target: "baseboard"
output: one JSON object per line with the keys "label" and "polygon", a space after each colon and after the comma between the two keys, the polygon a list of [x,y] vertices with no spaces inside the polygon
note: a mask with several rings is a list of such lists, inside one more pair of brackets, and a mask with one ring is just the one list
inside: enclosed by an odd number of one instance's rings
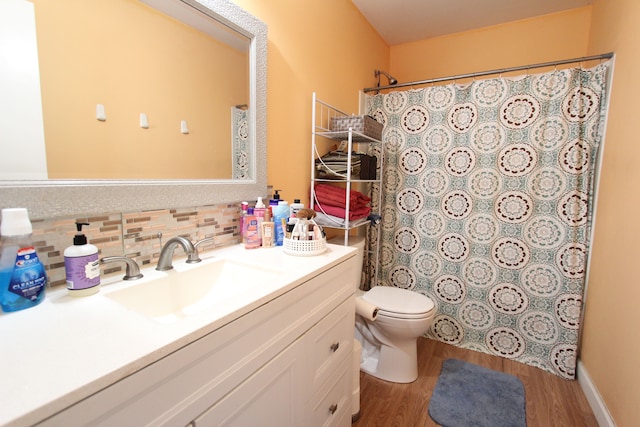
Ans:
{"label": "baseboard", "polygon": [[584,393],[600,427],[617,427],[611,415],[598,390],[593,383],[586,369],[580,360],[578,360],[577,367],[577,379]]}

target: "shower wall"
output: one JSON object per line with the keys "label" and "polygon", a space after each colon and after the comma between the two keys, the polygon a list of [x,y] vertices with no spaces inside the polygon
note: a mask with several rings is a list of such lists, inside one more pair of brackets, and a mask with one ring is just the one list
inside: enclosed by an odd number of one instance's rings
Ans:
{"label": "shower wall", "polygon": [[616,61],[607,129],[605,155],[603,159],[602,176],[598,200],[596,224],[581,354],[580,358],[603,399],[618,427],[640,426],[640,411],[637,406],[640,401],[640,370],[637,363],[640,358],[640,340],[636,339],[640,316],[638,305],[640,298],[640,274],[637,243],[640,238],[640,199],[637,195],[640,182],[638,131],[638,117],[640,113],[638,76],[640,76],[640,24],[640,2],[633,0],[594,0],[589,52],[616,51]]}
{"label": "shower wall", "polygon": [[[388,71],[401,82],[413,81],[431,78],[456,75],[478,71],[496,69],[527,64],[542,63],[560,59],[581,57],[587,54],[591,16],[591,7],[587,6],[566,11],[542,16],[424,40],[390,47],[390,55],[391,67]],[[591,54],[601,53],[606,51],[595,51]]]}

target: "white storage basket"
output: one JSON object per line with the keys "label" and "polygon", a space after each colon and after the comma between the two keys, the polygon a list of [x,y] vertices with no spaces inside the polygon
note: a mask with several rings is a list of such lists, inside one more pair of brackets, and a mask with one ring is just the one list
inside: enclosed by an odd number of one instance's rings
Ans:
{"label": "white storage basket", "polygon": [[301,256],[313,256],[321,254],[325,252],[327,247],[327,243],[325,238],[316,240],[296,240],[288,238],[283,238],[283,248],[284,252],[290,255]]}

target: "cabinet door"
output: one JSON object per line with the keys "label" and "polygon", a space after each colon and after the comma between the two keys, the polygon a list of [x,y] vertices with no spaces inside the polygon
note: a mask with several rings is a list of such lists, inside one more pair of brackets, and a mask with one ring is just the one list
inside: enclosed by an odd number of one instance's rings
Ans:
{"label": "cabinet door", "polygon": [[231,393],[200,416],[193,423],[195,427],[209,427],[213,426],[242,427],[252,426],[271,427],[297,427],[303,425],[305,386],[302,375],[304,370],[304,347],[302,338],[297,340],[281,353],[237,387]]}

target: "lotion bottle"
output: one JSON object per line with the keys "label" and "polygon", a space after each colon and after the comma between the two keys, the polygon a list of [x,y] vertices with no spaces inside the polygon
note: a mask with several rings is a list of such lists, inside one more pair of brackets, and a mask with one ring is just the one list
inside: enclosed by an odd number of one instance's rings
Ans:
{"label": "lotion bottle", "polygon": [[70,295],[75,296],[85,296],[94,294],[99,291],[100,279],[100,268],[99,263],[98,248],[92,244],[88,244],[86,236],[82,232],[82,225],[90,225],[87,223],[76,222],[77,233],[73,240],[73,245],[66,248],[64,252],[64,258],[66,278],[66,284]]}
{"label": "lotion bottle", "polygon": [[279,191],[282,191],[280,190],[274,190],[274,192],[273,196],[269,201],[269,206],[272,206],[272,209],[276,209],[275,208],[281,200],[280,197]]}
{"label": "lotion bottle", "polygon": [[297,212],[305,207],[303,203],[301,203],[300,199],[294,199],[294,201],[290,206],[290,210],[289,217],[292,218],[296,218],[297,216]]}
{"label": "lotion bottle", "polygon": [[265,214],[264,220],[261,224],[262,243],[262,247],[273,247],[274,245],[275,231],[274,226],[274,222],[271,221],[271,209],[270,207],[266,209]]}
{"label": "lotion bottle", "polygon": [[262,197],[258,197],[254,209],[254,214],[256,217],[258,221],[258,234],[261,239],[261,228],[262,228],[260,224],[264,221],[265,212],[266,208],[265,204],[263,202]]}
{"label": "lotion bottle", "polygon": [[44,300],[47,279],[44,268],[38,257],[31,238],[32,228],[27,209],[23,208],[4,208],[2,212],[2,222],[0,228],[0,305],[4,312],[12,312],[36,306]]}

